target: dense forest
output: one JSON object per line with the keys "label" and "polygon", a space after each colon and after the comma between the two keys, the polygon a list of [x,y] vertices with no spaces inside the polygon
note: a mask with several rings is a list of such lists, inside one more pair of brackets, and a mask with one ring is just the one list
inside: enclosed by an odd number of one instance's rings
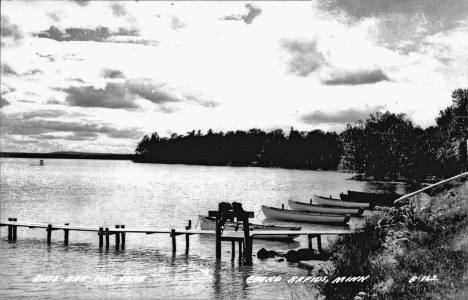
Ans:
{"label": "dense forest", "polygon": [[388,112],[371,114],[369,118],[349,124],[341,134],[316,130],[307,132],[291,129],[288,136],[279,128],[268,133],[256,128],[245,131],[214,132],[210,129],[206,134],[194,130],[184,135],[172,134],[169,138],[161,137],[156,133],[143,137],[136,149],[135,162],[212,165],[221,166],[249,166],[272,167],[315,170],[331,170],[340,169],[354,172],[378,180],[387,180],[404,179],[415,182],[420,182],[429,177],[444,178],[467,170],[468,106],[468,89],[458,89],[452,92],[452,105],[441,111],[436,119],[436,125],[424,129],[413,124],[405,114],[396,114]]}
{"label": "dense forest", "polygon": [[326,170],[337,169],[341,156],[341,147],[338,134],[325,132],[318,130],[307,132],[298,132],[292,128],[288,136],[280,128],[267,133],[259,129],[252,129],[245,131],[214,132],[210,130],[204,135],[200,130],[189,132],[185,135],[172,134],[170,138],[161,138],[156,132],[150,136],[145,136],[137,146],[135,162],[144,162],[191,164],[226,166],[250,166],[273,167],[305,169],[321,169]]}

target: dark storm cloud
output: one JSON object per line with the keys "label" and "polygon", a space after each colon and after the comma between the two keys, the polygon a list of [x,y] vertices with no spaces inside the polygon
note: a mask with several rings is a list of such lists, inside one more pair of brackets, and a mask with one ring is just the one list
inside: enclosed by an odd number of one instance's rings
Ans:
{"label": "dark storm cloud", "polygon": [[317,51],[317,41],[313,40],[312,41],[302,40],[281,40],[281,46],[285,49],[291,54],[291,58],[289,62],[289,71],[292,73],[302,77],[306,77],[307,76],[321,67],[322,65],[326,64],[325,58],[321,52]]}
{"label": "dark storm cloud", "polygon": [[358,120],[362,120],[368,118],[370,114],[373,114],[380,110],[386,107],[383,105],[378,105],[373,107],[366,106],[365,108],[351,108],[347,110],[340,110],[333,112],[326,112],[318,110],[304,115],[299,118],[300,121],[307,124],[345,124],[352,123]]}
{"label": "dark storm cloud", "polygon": [[323,84],[332,86],[339,85],[359,85],[372,84],[384,81],[390,81],[389,77],[380,69],[376,69],[374,70],[353,71],[347,72],[339,72],[331,77],[331,78],[326,80],[322,80]]}
{"label": "dark storm cloud", "polygon": [[123,72],[119,70],[111,69],[103,69],[101,73],[104,78],[116,79],[117,78],[125,78],[125,76]]}
{"label": "dark storm cloud", "polygon": [[95,107],[115,109],[136,109],[140,107],[134,102],[134,97],[130,96],[124,86],[121,84],[108,83],[104,89],[97,89],[91,86],[79,87],[71,87],[61,90],[67,93],[66,101],[70,106],[89,107]]}
{"label": "dark storm cloud", "polygon": [[248,13],[245,15],[234,15],[226,16],[220,20],[231,20],[240,21],[240,20],[244,21],[248,25],[252,23],[255,18],[261,14],[262,10],[250,4],[246,4],[245,6],[248,10]]}

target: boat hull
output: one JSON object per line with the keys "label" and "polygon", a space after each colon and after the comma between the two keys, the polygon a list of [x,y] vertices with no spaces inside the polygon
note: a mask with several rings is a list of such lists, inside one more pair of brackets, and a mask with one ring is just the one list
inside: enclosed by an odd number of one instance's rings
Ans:
{"label": "boat hull", "polygon": [[356,202],[374,202],[378,205],[389,206],[395,206],[394,201],[402,196],[402,195],[394,193],[390,194],[368,193],[348,190],[348,194],[340,194],[340,197],[342,200]]}
{"label": "boat hull", "polygon": [[[294,227],[280,226],[270,225],[250,224],[250,230],[253,231],[258,230],[267,231],[271,230],[273,231],[277,230],[290,231],[300,231],[302,227]],[[216,223],[214,219],[207,217],[199,215],[199,222],[201,230],[216,230]],[[299,235],[277,235],[271,234],[273,235],[268,235],[254,236],[254,239],[273,240],[291,240],[295,238],[299,237]],[[224,230],[233,231],[235,230],[235,224],[230,222],[226,222],[224,226]],[[240,232],[243,230],[243,226],[240,223],[239,228]]]}
{"label": "boat hull", "polygon": [[311,204],[305,203],[289,200],[288,203],[292,210],[314,212],[314,213],[335,214],[348,214],[354,216],[360,216],[363,212],[363,208],[360,207],[356,208],[349,208],[335,207],[323,206],[315,204]]}
{"label": "boat hull", "polygon": [[314,200],[316,204],[321,205],[338,207],[351,208],[355,208],[372,209],[374,205],[372,204],[374,203],[353,202],[343,201],[339,199],[322,197],[323,196],[318,196],[314,195]]}
{"label": "boat hull", "polygon": [[317,214],[306,212],[291,210],[287,210],[275,208],[274,207],[262,206],[262,210],[264,214],[268,218],[278,220],[298,222],[315,223],[331,224],[340,225],[344,225],[349,222],[351,216],[347,215],[339,215],[321,214]]}

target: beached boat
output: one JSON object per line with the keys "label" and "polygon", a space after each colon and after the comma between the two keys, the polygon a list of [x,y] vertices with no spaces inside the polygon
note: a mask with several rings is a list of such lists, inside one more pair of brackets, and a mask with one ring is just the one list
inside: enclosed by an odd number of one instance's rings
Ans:
{"label": "beached boat", "polygon": [[262,210],[264,214],[267,218],[279,220],[298,222],[315,223],[320,223],[340,225],[344,225],[349,222],[351,216],[347,215],[342,215],[320,214],[300,211],[292,210],[288,210],[266,206],[262,206]]}
{"label": "beached boat", "polygon": [[289,200],[288,203],[292,210],[303,211],[318,213],[333,214],[348,214],[354,216],[361,216],[364,210],[362,207],[356,208],[344,208],[340,207],[326,206],[310,203],[306,203]]}
{"label": "beached boat", "polygon": [[356,208],[371,209],[374,207],[374,203],[352,202],[347,201],[343,201],[339,199],[334,198],[330,198],[314,195],[313,198],[315,203],[319,205],[321,205],[332,206],[337,207]]}
{"label": "beached boat", "polygon": [[[276,230],[287,231],[300,231],[301,227],[280,226],[274,225],[250,224],[249,229],[253,231],[258,230],[267,231],[272,230],[272,231]],[[216,223],[215,218],[199,215],[199,222],[201,230],[216,230]],[[281,240],[291,240],[295,238],[299,237],[299,235],[277,235],[271,234],[273,235],[268,235],[254,236],[254,239]],[[224,230],[233,231],[235,230],[235,224],[231,222],[226,222],[224,226]],[[242,231],[243,229],[242,223],[240,222],[238,231]]]}
{"label": "beached boat", "polygon": [[401,194],[393,193],[370,193],[354,191],[348,190],[348,194],[340,194],[340,198],[343,200],[357,202],[374,202],[378,205],[391,206],[395,206],[394,201],[402,196]]}

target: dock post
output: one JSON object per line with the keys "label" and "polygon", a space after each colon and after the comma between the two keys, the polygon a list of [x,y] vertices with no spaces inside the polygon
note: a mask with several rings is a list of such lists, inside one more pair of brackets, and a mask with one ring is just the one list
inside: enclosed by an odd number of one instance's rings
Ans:
{"label": "dock post", "polygon": [[175,253],[176,251],[176,238],[175,229],[171,229],[172,245],[172,252]]}
{"label": "dock post", "polygon": [[[120,232],[116,232],[115,235],[115,247],[118,249],[120,246]],[[115,228],[118,229],[120,228],[120,225],[115,225]]]}
{"label": "dock post", "polygon": [[[121,235],[121,245],[122,249],[124,248],[125,244],[125,240],[126,236],[125,232],[122,232]],[[125,229],[125,225],[121,225],[119,226],[123,229]]]}
{"label": "dock post", "polygon": [[[186,239],[186,251],[187,253],[189,249],[190,239],[189,241],[190,234],[186,233],[185,235]],[[189,220],[188,225],[187,227],[186,225],[186,230],[190,230],[191,228],[191,220]]]}
{"label": "dock post", "polygon": [[309,250],[313,250],[313,242],[312,244],[313,235],[308,234],[307,236],[308,242],[308,248]]}
{"label": "dock post", "polygon": [[[11,241],[12,239],[13,230],[12,225],[8,225],[8,240]],[[12,220],[12,218],[8,218],[8,221],[11,222]]]}
{"label": "dock post", "polygon": [[50,244],[51,242],[52,226],[52,224],[48,224],[47,233],[47,243]]}
{"label": "dock post", "polygon": [[105,233],[106,247],[108,250],[109,246],[109,228],[107,227],[105,229]]}
{"label": "dock post", "polygon": [[243,213],[243,223],[244,235],[245,255],[245,261],[248,265],[252,263],[252,248],[253,240],[251,236],[250,237],[249,222],[249,218],[247,213]]}
{"label": "dock post", "polygon": [[[69,231],[68,229],[64,229],[64,245],[68,245],[69,241]],[[69,226],[69,223],[65,223],[65,226]]]}
{"label": "dock post", "polygon": [[217,259],[221,259],[221,229],[220,218],[219,213],[216,217],[216,231],[215,235],[216,253],[216,257]]}
{"label": "dock post", "polygon": [[102,248],[103,246],[103,237],[104,233],[103,231],[103,227],[99,227],[98,235],[99,237],[99,248]]}
{"label": "dock post", "polygon": [[[17,237],[17,227],[18,226],[14,225],[12,227],[12,240],[15,241],[16,241]],[[17,218],[13,218],[12,220],[13,222],[17,222]]]}
{"label": "dock post", "polygon": [[321,254],[322,252],[322,248],[321,239],[321,235],[317,235],[317,242],[318,250]]}
{"label": "dock post", "polygon": [[241,240],[238,241],[239,255],[239,261],[242,261],[243,255],[243,241]]}
{"label": "dock post", "polygon": [[232,251],[232,260],[236,259],[235,258],[235,242],[233,239],[231,243],[232,248],[231,253]]}

